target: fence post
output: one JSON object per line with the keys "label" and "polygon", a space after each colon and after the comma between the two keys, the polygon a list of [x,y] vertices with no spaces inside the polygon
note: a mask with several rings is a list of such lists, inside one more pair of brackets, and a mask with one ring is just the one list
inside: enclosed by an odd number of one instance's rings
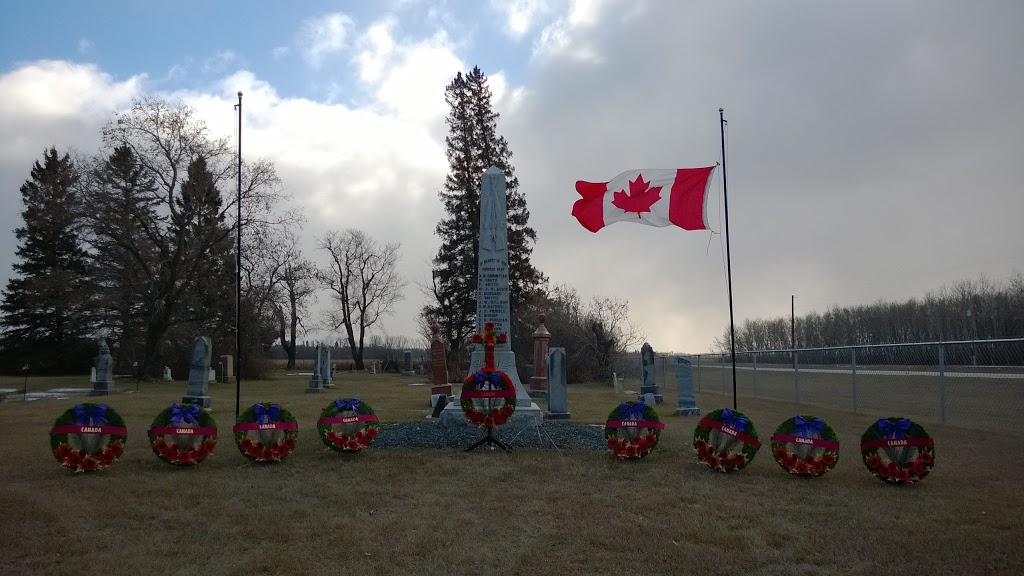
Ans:
{"label": "fence post", "polygon": [[800,403],[800,397],[799,374],[799,367],[798,352],[794,350],[793,355],[794,378],[795,396],[795,403],[798,404]]}
{"label": "fence post", "polygon": [[753,364],[753,371],[752,380],[753,384],[752,388],[752,397],[757,398],[757,356],[756,352],[752,354]]}
{"label": "fence post", "polygon": [[857,389],[856,381],[857,369],[856,348],[851,348],[851,364],[852,384],[853,406],[853,410],[854,414],[858,414]]}
{"label": "fence post", "polygon": [[724,396],[726,393],[726,366],[725,362],[726,354],[721,354],[722,362],[722,367],[721,394]]}
{"label": "fence post", "polygon": [[697,356],[697,392],[701,391],[701,356],[699,353]]}
{"label": "fence post", "polygon": [[940,414],[940,421],[944,424],[946,423],[945,392],[945,354],[944,345],[940,343],[938,352],[939,366],[939,392]]}

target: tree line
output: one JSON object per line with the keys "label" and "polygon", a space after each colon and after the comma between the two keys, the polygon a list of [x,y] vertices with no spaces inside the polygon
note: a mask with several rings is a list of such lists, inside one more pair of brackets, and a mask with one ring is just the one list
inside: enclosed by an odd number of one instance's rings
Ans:
{"label": "tree line", "polygon": [[[411,342],[379,331],[380,320],[392,313],[407,283],[398,273],[401,244],[379,242],[358,229],[331,231],[315,239],[317,257],[303,255],[298,234],[306,217],[293,205],[270,160],[239,163],[226,137],[214,135],[191,107],[148,96],[115,113],[102,129],[102,148],[91,155],[46,149],[20,190],[23,208],[13,273],[0,298],[0,368],[10,372],[28,364],[35,373],[79,373],[88,370],[97,351],[97,338],[105,338],[113,353],[116,373],[158,377],[165,364],[178,374],[186,368],[193,339],[199,335],[209,335],[218,354],[235,351],[236,316],[241,337],[242,377],[266,375],[275,343],[283,352],[291,369],[310,332],[326,333],[346,344],[354,369],[365,369],[364,357],[386,356],[389,361]],[[422,341],[411,347],[428,348],[430,324],[440,323],[452,375],[467,369],[475,319],[480,187],[483,171],[495,165],[506,175],[512,347],[521,366],[533,362],[532,333],[545,313],[553,345],[567,348],[570,381],[610,377],[612,357],[638,346],[641,334],[628,318],[628,302],[598,297],[585,302],[573,287],[554,284],[530,262],[536,237],[506,139],[500,135],[486,76],[476,67],[446,85],[449,172],[438,195],[446,213],[434,228],[439,244],[428,283],[419,287],[427,299],[417,322]],[[309,321],[317,296],[325,296],[323,320]],[[236,268],[238,229],[241,233],[241,267]]]}
{"label": "tree line", "polygon": [[[927,293],[923,298],[911,298],[901,302],[878,302],[866,305],[829,307],[824,313],[813,312],[795,317],[795,344],[792,340],[792,318],[783,316],[761,319],[747,319],[736,326],[736,351],[779,350],[807,348],[1010,338],[1024,337],[1024,274],[1017,272],[1004,281],[995,281],[982,277],[976,280],[966,279]],[[715,340],[714,349],[719,352],[728,352],[730,348],[730,334],[727,326],[723,335]]]}

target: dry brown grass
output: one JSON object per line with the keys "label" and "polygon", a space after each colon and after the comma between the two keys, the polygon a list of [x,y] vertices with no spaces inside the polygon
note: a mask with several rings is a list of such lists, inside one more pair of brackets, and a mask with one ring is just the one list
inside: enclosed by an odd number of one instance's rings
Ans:
{"label": "dry brown grass", "polygon": [[[212,459],[191,469],[173,469],[152,456],[143,435],[154,414],[182,393],[183,384],[143,384],[140,392],[108,398],[129,423],[129,441],[124,459],[100,474],[67,474],[49,454],[46,433],[54,418],[74,401],[0,402],[0,574],[240,574],[575,574],[1024,574],[1024,497],[1018,489],[1022,436],[929,425],[937,444],[937,467],[924,483],[908,487],[889,486],[869,476],[857,458],[855,443],[872,418],[825,410],[813,411],[829,420],[846,445],[837,469],[818,480],[788,477],[764,449],[747,469],[727,477],[698,466],[688,445],[696,419],[663,415],[669,425],[655,454],[641,462],[620,462],[603,453],[520,450],[510,455],[489,451],[375,450],[347,456],[324,450],[310,431],[321,404],[336,396],[360,396],[373,403],[384,421],[419,420],[426,412],[427,388],[408,386],[412,378],[341,375],[334,394],[306,395],[303,377],[245,384],[244,402],[271,399],[285,404],[301,421],[297,450],[281,465],[249,465],[225,436]],[[623,397],[596,386],[572,386],[569,406],[576,422],[600,422]],[[761,400],[740,402],[764,438],[796,409],[789,403]],[[225,429],[233,418],[234,386],[217,385],[213,390],[215,415]],[[706,391],[697,396],[704,412],[726,404],[725,398]]]}

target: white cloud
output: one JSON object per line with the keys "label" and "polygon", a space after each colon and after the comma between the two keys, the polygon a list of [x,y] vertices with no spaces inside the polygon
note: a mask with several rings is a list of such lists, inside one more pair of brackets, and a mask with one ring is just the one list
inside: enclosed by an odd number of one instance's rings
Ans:
{"label": "white cloud", "polygon": [[519,38],[527,34],[542,17],[550,12],[553,2],[542,0],[491,0],[491,7],[505,18],[506,32],[514,38]]}
{"label": "white cloud", "polygon": [[78,46],[78,52],[84,55],[90,53],[94,47],[94,43],[90,40],[84,37],[79,39]]}
{"label": "white cloud", "polygon": [[286,46],[276,46],[271,51],[271,56],[273,60],[277,61],[287,57],[290,52],[290,47]]}
{"label": "white cloud", "polygon": [[354,60],[356,64],[360,80],[372,91],[377,106],[405,120],[423,123],[436,122],[447,113],[447,105],[444,100],[444,88],[456,73],[464,69],[464,65],[454,52],[454,48],[445,32],[441,31],[429,38],[421,40],[395,39],[394,34],[396,23],[391,19],[386,19],[371,26],[359,39],[359,51]]}
{"label": "white cloud", "polygon": [[216,74],[224,72],[230,66],[237,61],[237,55],[232,50],[221,50],[210,56],[203,62],[202,71],[205,74]]}
{"label": "white cloud", "polygon": [[354,22],[349,16],[343,13],[337,12],[324,15],[320,17],[307,20],[304,24],[299,40],[300,48],[307,63],[314,68],[319,68],[325,58],[343,51],[348,45],[349,38],[354,28]]}

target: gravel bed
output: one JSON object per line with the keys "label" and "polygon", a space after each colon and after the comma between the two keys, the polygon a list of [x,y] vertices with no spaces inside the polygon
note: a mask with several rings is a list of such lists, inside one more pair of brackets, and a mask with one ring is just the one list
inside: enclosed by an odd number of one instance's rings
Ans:
{"label": "gravel bed", "polygon": [[[514,449],[521,448],[570,450],[607,450],[607,444],[603,437],[603,426],[549,421],[540,426],[512,427],[508,425],[497,428],[493,434]],[[485,435],[485,430],[467,425],[452,425],[443,427],[435,421],[425,421],[387,424],[380,427],[378,438],[373,441],[373,448],[412,448],[463,449],[467,448]]]}

